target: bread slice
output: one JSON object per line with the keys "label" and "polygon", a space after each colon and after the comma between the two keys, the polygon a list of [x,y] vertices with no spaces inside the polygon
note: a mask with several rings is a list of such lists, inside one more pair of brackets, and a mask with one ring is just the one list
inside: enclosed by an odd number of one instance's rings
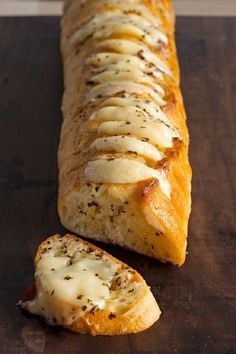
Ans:
{"label": "bread slice", "polygon": [[140,332],[150,327],[160,317],[160,310],[148,286],[139,273],[128,266],[97,247],[74,236],[68,234],[64,236],[56,235],[47,238],[39,247],[35,259],[35,285],[28,290],[25,298],[20,303],[21,308],[33,314],[40,315],[51,325],[61,325],[70,330],[81,333],[88,333],[92,335],[116,335]]}

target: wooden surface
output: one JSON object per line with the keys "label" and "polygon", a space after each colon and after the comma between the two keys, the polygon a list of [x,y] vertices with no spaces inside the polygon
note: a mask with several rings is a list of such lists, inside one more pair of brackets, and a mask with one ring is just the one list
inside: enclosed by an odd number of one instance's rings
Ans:
{"label": "wooden surface", "polygon": [[56,158],[61,120],[60,105],[62,90],[62,71],[58,47],[59,35],[59,18],[0,18],[0,200],[1,249],[0,266],[1,279],[0,294],[0,353],[90,354],[164,353],[199,354],[235,353],[235,292],[236,182],[236,143],[235,132],[236,112],[235,108],[236,94],[236,19],[191,18],[177,18],[177,40],[182,71],[182,84],[188,116],[191,139],[191,161],[193,169],[193,206],[189,231],[189,254],[185,265],[179,269],[115,247],[104,247],[114,255],[133,266],[145,277],[160,305],[162,312],[161,320],[147,331],[136,335],[93,338],[87,335],[77,335],[60,328],[49,327],[38,318],[22,315],[16,304],[33,275],[32,262],[37,245],[50,233],[64,232],[57,215],[57,169]]}

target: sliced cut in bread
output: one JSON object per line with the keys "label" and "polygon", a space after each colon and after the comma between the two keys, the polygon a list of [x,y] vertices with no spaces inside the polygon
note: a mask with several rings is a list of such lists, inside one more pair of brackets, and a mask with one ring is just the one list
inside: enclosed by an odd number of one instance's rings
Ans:
{"label": "sliced cut in bread", "polygon": [[186,255],[188,223],[191,206],[191,170],[188,158],[189,139],[184,106],[179,84],[180,76],[174,34],[175,18],[171,0],[64,0],[64,13],[61,23],[61,49],[64,66],[64,92],[62,106],[63,119],[58,156],[59,178],[58,209],[60,219],[65,228],[83,237],[117,245],[154,258],[180,266],[184,263]]}
{"label": "sliced cut in bread", "polygon": [[148,286],[140,274],[128,266],[97,247],[74,236],[68,234],[64,236],[56,235],[47,238],[39,247],[35,259],[35,283],[33,287],[29,288],[24,299],[20,303],[21,308],[33,314],[39,315],[52,325],[61,325],[66,328],[79,333],[89,333],[93,335],[115,335],[140,332],[150,327],[160,317],[160,310]]}

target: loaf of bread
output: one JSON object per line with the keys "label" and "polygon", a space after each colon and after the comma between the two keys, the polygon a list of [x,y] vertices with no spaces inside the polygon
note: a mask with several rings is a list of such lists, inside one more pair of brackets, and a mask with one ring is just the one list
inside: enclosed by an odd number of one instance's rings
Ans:
{"label": "loaf of bread", "polygon": [[59,150],[59,198],[58,205],[61,221],[66,228],[79,235],[108,243],[112,243],[158,259],[164,262],[169,261],[177,265],[183,264],[186,254],[188,220],[191,206],[190,192],[191,172],[188,160],[188,148],[189,140],[184,107],[179,85],[179,70],[174,37],[174,15],[170,0],[70,0],[65,2],[64,15],[62,19],[61,48],[64,66],[64,84],[65,88],[62,107],[64,117]]}
{"label": "loaf of bread", "polygon": [[160,310],[149,288],[142,277],[137,272],[100,249],[72,235],[66,235],[62,237],[54,235],[43,242],[39,247],[35,259],[35,284],[28,289],[24,298],[20,303],[21,308],[33,314],[39,315],[52,325],[61,325],[73,331],[81,333],[89,333],[93,335],[114,335],[140,332],[151,326],[160,317]]}

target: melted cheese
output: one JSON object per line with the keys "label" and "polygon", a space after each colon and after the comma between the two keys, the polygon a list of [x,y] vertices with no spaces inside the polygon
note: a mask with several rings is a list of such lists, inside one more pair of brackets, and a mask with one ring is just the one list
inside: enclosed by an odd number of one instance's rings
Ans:
{"label": "melted cheese", "polygon": [[167,39],[160,31],[156,30],[152,30],[150,29],[145,31],[132,24],[123,24],[121,27],[119,19],[117,23],[111,23],[111,27],[104,29],[99,30],[101,31],[96,31],[94,35],[94,38],[98,39],[107,38],[114,34],[124,35],[122,34],[133,36],[141,40],[145,43],[150,46],[152,46],[158,43],[158,41],[163,41],[167,42]]}
{"label": "melted cheese", "polygon": [[153,98],[159,105],[164,105],[166,102],[162,99],[160,95],[152,89],[146,86],[141,84],[137,84],[129,81],[121,81],[117,82],[109,82],[102,84],[97,85],[92,88],[89,92],[86,97],[86,101],[89,101],[99,97],[103,97],[125,92],[125,93],[136,94],[146,95]]}
{"label": "melted cheese", "polygon": [[95,50],[99,51],[110,50],[120,53],[132,55],[137,55],[140,51],[144,50],[145,46],[142,44],[131,40],[121,39],[110,39],[99,42],[95,49]]}
{"label": "melted cheese", "polygon": [[[153,65],[157,68],[165,73],[170,76],[173,76],[169,69],[167,65],[161,60],[154,55],[144,44],[139,42],[135,42],[131,40],[121,39],[109,39],[99,42],[95,49],[97,51],[105,51],[110,50],[117,53],[133,56],[140,56],[144,60]],[[157,76],[163,79],[162,75],[149,67],[150,68],[145,68],[146,72],[147,72],[153,76]],[[139,67],[144,70],[142,63],[137,62],[132,64]],[[128,59],[124,61],[127,64]],[[120,60],[116,65],[120,64]]]}
{"label": "melted cheese", "polygon": [[92,145],[96,150],[106,152],[112,152],[112,151],[125,153],[128,152],[133,152],[144,156],[150,159],[155,161],[159,161],[165,157],[165,155],[155,147],[149,143],[138,140],[138,139],[125,136],[114,136],[101,138],[96,139]]}
{"label": "melted cheese", "polygon": [[107,122],[103,122],[99,127],[97,132],[101,135],[107,135],[109,136],[117,134],[118,135],[131,135],[139,138],[145,141],[158,146],[161,147],[167,148],[172,146],[172,140],[173,136],[168,128],[164,125],[160,123],[155,126],[145,123],[138,125],[137,123],[131,122],[121,121],[109,121]]}
{"label": "melted cheese", "polygon": [[142,210],[144,214],[146,220],[148,224],[155,228],[155,229],[160,231],[164,234],[165,234],[165,230],[161,224],[159,220],[156,216],[151,210],[150,212],[150,206],[144,206],[146,205],[142,206]]}
{"label": "melted cheese", "polygon": [[[115,121],[132,122],[138,124],[143,124],[150,123],[151,125],[158,126],[155,124],[161,124],[159,123],[166,125],[169,129],[169,126],[164,119],[158,119],[150,114],[149,115],[147,111],[144,111],[138,107],[134,106],[125,106],[121,107],[117,106],[105,106],[107,107],[103,107],[97,111],[96,111],[90,116],[89,120],[94,120],[103,122],[104,121]],[[173,135],[174,138],[177,135]]]}
{"label": "melted cheese", "polygon": [[142,55],[144,59],[143,60],[136,56],[127,54],[112,53],[108,52],[94,54],[86,60],[86,65],[94,65],[99,67],[106,68],[110,65],[115,64],[121,64],[129,66],[133,66],[141,70],[145,70],[145,72],[150,73],[154,76],[158,75],[156,74],[155,68],[167,74],[168,75],[173,76],[166,64],[162,60],[158,58],[150,52],[144,51]]}
{"label": "melted cheese", "polygon": [[[96,41],[91,55],[86,61],[86,65],[90,67],[91,75],[87,83],[89,85],[85,101],[96,101],[97,98],[110,97],[100,104],[95,112],[88,119],[97,122],[97,131],[100,137],[93,142],[92,147],[104,153],[113,151],[119,153],[133,152],[158,162],[164,155],[159,149],[170,148],[173,144],[173,138],[180,138],[179,133],[160,107],[165,105],[165,91],[163,87],[164,75],[173,76],[170,67],[155,51],[158,46],[168,45],[168,36],[162,31],[161,21],[157,21],[147,6],[143,6],[142,2],[138,0],[113,0],[109,1],[99,0],[95,2],[89,1],[86,16],[83,20],[83,25],[72,35],[71,40],[72,45],[76,45],[91,37]],[[169,186],[164,173],[160,172],[145,165],[145,160],[138,155],[136,161],[125,159],[116,159],[109,161],[104,158],[87,164],[85,171],[85,177],[96,182],[119,183],[134,183],[151,177],[158,178],[161,187],[166,195],[170,195]],[[123,97],[111,97],[122,93]],[[127,39],[122,38],[127,35]]]}
{"label": "melted cheese", "polygon": [[98,74],[91,77],[90,82],[95,83],[101,83],[119,81],[129,81],[138,83],[145,84],[152,86],[154,90],[160,94],[160,95],[164,96],[165,93],[162,87],[154,82],[155,81],[151,80],[149,76],[145,74],[141,71],[137,69],[132,68],[132,70],[110,70],[104,71]]}
{"label": "melted cheese", "polygon": [[160,81],[163,81],[163,76],[162,72],[158,70],[154,70],[147,65],[143,66],[137,66],[137,67],[133,65],[129,62],[121,60],[116,63],[107,65],[94,68],[96,67],[91,68],[91,72],[94,73],[101,73],[107,71],[135,71],[137,70]]}
{"label": "melted cheese", "polygon": [[124,184],[135,183],[152,178],[156,178],[159,182],[162,191],[169,199],[170,195],[170,187],[168,182],[165,177],[164,173],[149,167],[142,163],[137,161],[126,159],[114,159],[110,160],[104,159],[95,160],[88,163],[85,169],[85,173],[86,179],[93,182],[106,183],[111,183]]}
{"label": "melted cheese", "polygon": [[148,8],[142,5],[138,5],[136,2],[135,6],[130,4],[126,1],[122,1],[112,0],[106,1],[102,0],[102,3],[107,3],[107,6],[111,7],[109,8],[114,8],[123,12],[130,13],[135,13],[135,14],[140,16],[145,19],[146,19],[154,26],[160,26],[161,22],[162,21],[158,18],[152,15],[152,14]]}
{"label": "melted cheese", "polygon": [[96,14],[94,18],[87,23],[74,33],[71,39],[71,43],[74,45],[82,42],[90,36],[97,39],[107,38],[114,34],[125,34],[131,35],[138,38],[145,43],[150,46],[156,45],[159,42],[168,43],[168,40],[165,34],[155,27],[147,20],[141,17],[131,13],[123,13],[109,12],[110,11]]}
{"label": "melted cheese", "polygon": [[161,109],[160,107],[153,102],[149,100],[144,100],[140,98],[136,98],[131,96],[129,97],[115,97],[107,99],[103,104],[103,107],[108,107],[112,106],[125,107],[127,108],[127,113],[130,109],[130,107],[134,107],[140,109],[142,113],[146,116],[149,116],[149,119],[156,121],[167,123],[165,124],[171,129],[173,133],[173,137],[179,138],[180,139],[181,138],[179,134],[174,126],[170,120]]}
{"label": "melted cheese", "polygon": [[[84,312],[96,306],[100,309],[103,309],[109,296],[109,289],[113,278],[119,267],[116,263],[112,263],[105,259],[93,259],[88,256],[79,258],[71,261],[70,257],[58,257],[47,255],[42,258],[39,262],[35,273],[37,293],[36,297],[32,300],[27,302],[27,310],[34,314],[40,315],[46,318],[50,323],[55,324],[54,318],[57,323],[71,324],[74,320]],[[75,308],[75,312],[71,311],[71,306]],[[66,304],[63,306],[59,305],[62,303]]]}
{"label": "melted cheese", "polygon": [[152,14],[148,8],[142,5],[139,5],[136,1],[135,6],[133,4],[129,4],[127,1],[113,0],[98,0],[93,2],[89,4],[92,5],[92,8],[97,7],[104,7],[103,12],[105,7],[106,11],[108,9],[113,9],[114,11],[118,11],[121,13],[125,12],[126,13],[133,13],[142,17],[143,18],[148,20],[152,25],[156,26],[160,26],[162,21],[158,18],[152,15]]}
{"label": "melted cheese", "polygon": [[156,68],[162,71],[167,75],[171,77],[173,76],[171,71],[165,62],[156,55],[150,51],[146,50],[143,50],[140,54],[144,60],[148,62],[153,64]]}
{"label": "melted cheese", "polygon": [[110,107],[104,107],[99,110],[94,112],[89,119],[91,120],[104,121],[125,121],[142,122],[145,117],[143,112],[139,109],[134,106],[122,107],[112,106],[108,106]]}
{"label": "melted cheese", "polygon": [[[106,106],[96,111],[90,116],[89,120],[95,120],[101,122],[109,122],[113,121],[118,122],[123,122],[122,125],[127,125],[129,126],[131,122],[138,128],[140,125],[142,134],[144,127],[149,126],[154,127],[152,128],[160,130],[160,124],[164,124],[166,131],[161,130],[164,134],[163,139],[166,138],[166,145],[172,143],[172,138],[178,137],[178,135],[173,127],[172,129],[167,117],[163,117],[160,115],[159,119],[152,115],[146,110],[145,111],[136,106]],[[168,138],[170,138],[171,142],[167,141]]]}

